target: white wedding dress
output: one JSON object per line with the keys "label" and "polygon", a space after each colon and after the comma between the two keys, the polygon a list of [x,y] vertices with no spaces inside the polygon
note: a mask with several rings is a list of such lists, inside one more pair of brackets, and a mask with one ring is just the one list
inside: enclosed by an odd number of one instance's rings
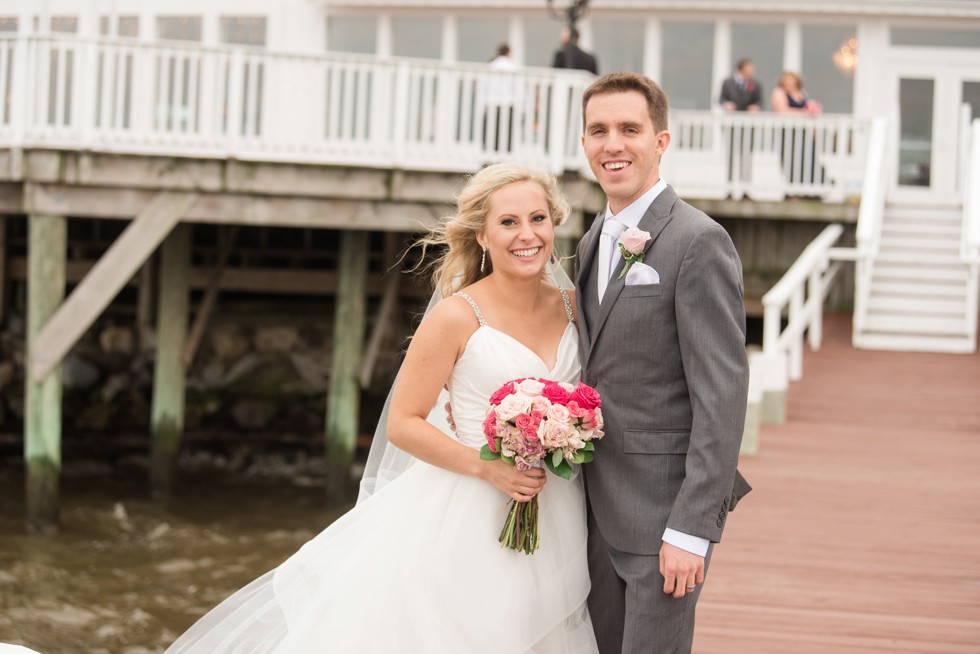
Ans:
{"label": "white wedding dress", "polygon": [[[540,497],[540,548],[532,556],[499,547],[498,537],[506,515],[507,496],[486,482],[418,462],[330,526],[277,568],[230,597],[204,617],[167,650],[167,654],[347,653],[450,654],[573,654],[598,652],[585,602],[591,585],[587,569],[585,500],[581,476],[569,481],[550,474]],[[477,450],[485,441],[481,431],[490,395],[505,382],[520,377],[539,377],[574,383],[580,374],[575,326],[570,322],[560,342],[553,368],[520,342],[486,324],[477,310],[481,325],[468,342],[451,375],[449,391],[460,442]]]}

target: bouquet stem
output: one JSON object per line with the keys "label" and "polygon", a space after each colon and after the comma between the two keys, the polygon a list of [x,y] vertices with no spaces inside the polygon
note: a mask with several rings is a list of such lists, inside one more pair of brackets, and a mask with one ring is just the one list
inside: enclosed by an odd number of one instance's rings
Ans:
{"label": "bouquet stem", "polygon": [[530,502],[519,502],[513,499],[510,504],[510,510],[499,538],[502,547],[513,549],[529,555],[538,549],[539,544],[538,537],[538,499],[536,495]]}

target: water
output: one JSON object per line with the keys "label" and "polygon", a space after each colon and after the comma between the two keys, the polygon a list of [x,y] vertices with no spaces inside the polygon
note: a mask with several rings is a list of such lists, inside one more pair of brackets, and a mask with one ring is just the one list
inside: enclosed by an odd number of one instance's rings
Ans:
{"label": "water", "polygon": [[313,458],[285,464],[282,457],[253,461],[246,471],[228,471],[219,466],[187,465],[174,497],[165,503],[149,499],[145,473],[140,466],[119,469],[93,461],[66,465],[62,478],[61,534],[51,537],[25,535],[24,480],[18,465],[0,462],[0,642],[22,644],[46,654],[144,654],[160,652],[218,601],[277,565],[350,507],[325,505],[322,481],[314,476],[320,462]]}

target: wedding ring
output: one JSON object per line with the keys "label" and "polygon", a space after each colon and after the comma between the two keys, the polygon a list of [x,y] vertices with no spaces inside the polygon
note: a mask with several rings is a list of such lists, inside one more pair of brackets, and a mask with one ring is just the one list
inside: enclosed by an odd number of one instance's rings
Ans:
{"label": "wedding ring", "polygon": [[685,588],[689,591],[696,589],[697,586],[695,585],[690,585]]}

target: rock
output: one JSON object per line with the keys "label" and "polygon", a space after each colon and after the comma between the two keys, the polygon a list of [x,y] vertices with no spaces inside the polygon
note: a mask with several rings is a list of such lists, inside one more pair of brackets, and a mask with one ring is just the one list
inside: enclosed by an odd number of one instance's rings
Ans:
{"label": "rock", "polygon": [[253,353],[248,353],[233,364],[225,375],[222,384],[229,385],[234,383],[246,375],[250,373],[257,367],[260,362],[259,357]]}
{"label": "rock", "polygon": [[99,369],[93,364],[74,353],[69,353],[62,363],[62,383],[66,389],[87,389],[91,387],[98,381],[100,374]]}
{"label": "rock", "polygon": [[304,391],[311,393],[324,393],[327,388],[327,381],[328,365],[325,352],[321,351],[294,352],[289,355],[290,360],[296,372],[304,382]]}
{"label": "rock", "polygon": [[276,413],[276,407],[270,402],[257,399],[243,399],[235,403],[231,410],[231,414],[236,424],[244,429],[250,429],[255,430],[265,428],[270,424]]}
{"label": "rock", "polygon": [[229,361],[237,359],[247,353],[250,347],[249,342],[242,332],[241,328],[234,326],[223,326],[212,328],[209,332],[209,338],[212,350],[217,358],[222,361]]}
{"label": "rock", "polygon": [[102,401],[107,403],[112,402],[117,395],[124,390],[130,387],[131,383],[131,379],[129,373],[117,373],[112,375],[102,387],[100,394]]}
{"label": "rock", "polygon": [[99,335],[99,343],[103,352],[107,354],[116,354],[131,355],[135,349],[135,336],[133,332],[130,328],[112,325],[104,328]]}
{"label": "rock", "polygon": [[254,340],[254,344],[257,351],[264,354],[273,353],[284,353],[292,351],[299,341],[299,333],[296,328],[288,326],[276,326],[272,327],[261,327],[256,330]]}

